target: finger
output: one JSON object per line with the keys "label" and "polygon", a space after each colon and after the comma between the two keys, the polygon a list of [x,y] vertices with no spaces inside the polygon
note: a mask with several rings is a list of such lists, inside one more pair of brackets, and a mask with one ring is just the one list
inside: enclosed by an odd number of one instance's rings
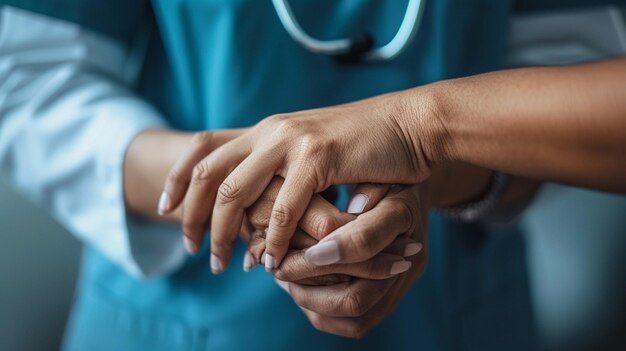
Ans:
{"label": "finger", "polygon": [[335,206],[326,200],[318,194],[314,194],[306,210],[298,224],[300,228],[311,236],[319,241],[341,226],[355,219],[356,217],[347,213],[343,213]]}
{"label": "finger", "polygon": [[389,185],[385,184],[364,183],[357,186],[352,193],[352,197],[348,206],[347,213],[358,215],[371,209],[376,206],[387,193],[390,187]]}
{"label": "finger", "polygon": [[251,236],[245,255],[244,254],[243,269],[245,272],[249,272],[254,266],[258,265],[261,261],[261,257],[264,251],[265,243],[265,237],[264,230],[255,229],[251,234]]}
{"label": "finger", "polygon": [[317,240],[305,232],[300,229],[297,229],[296,232],[292,238],[290,244],[290,249],[301,250],[310,247],[317,244],[318,240]]}
{"label": "finger", "polygon": [[207,131],[199,132],[194,134],[189,145],[183,152],[170,171],[165,181],[164,188],[159,201],[158,210],[159,215],[164,215],[174,210],[179,205],[183,198],[191,180],[194,166],[214,150],[243,133],[243,129],[233,129],[234,130],[213,131]]}
{"label": "finger", "polygon": [[351,338],[359,339],[366,335],[371,330],[365,326],[365,321],[360,318],[332,317],[326,316],[300,307],[307,317],[313,326],[315,328],[320,331],[331,334]]}
{"label": "finger", "polygon": [[395,278],[384,280],[377,280],[357,279],[352,282],[346,283],[342,283],[329,286],[307,286],[293,283],[289,283],[289,293],[297,304],[302,307],[309,310],[326,316],[335,317],[355,317],[362,316],[384,297],[385,293],[389,290],[395,281]]}
{"label": "finger", "polygon": [[357,263],[328,265],[324,266],[316,266],[309,263],[305,260],[303,251],[299,251],[291,250],[285,257],[283,264],[274,271],[274,276],[280,280],[293,282],[313,277],[334,274],[344,274],[360,278],[371,279],[386,279],[396,275],[407,271],[411,266],[411,262],[406,260],[401,256],[394,255],[385,253],[381,253],[369,260]]}
{"label": "finger", "polygon": [[[322,314],[300,307],[307,316],[315,328],[321,331],[346,337],[357,338],[363,338],[391,312],[412,285],[413,278],[404,275],[396,278],[392,285],[381,299],[365,313],[359,316],[353,317],[335,317]],[[279,282],[287,293],[291,294],[292,286],[293,290],[297,289],[297,284],[284,282]]]}
{"label": "finger", "polygon": [[320,286],[326,286],[338,284],[343,283],[350,282],[355,278],[349,275],[341,274],[328,274],[330,275],[319,276],[300,280],[293,282],[301,285]]}
{"label": "finger", "polygon": [[182,226],[185,237],[185,244],[190,254],[195,254],[202,246],[204,240],[205,232],[208,226],[213,207],[216,190],[220,183],[230,172],[246,155],[247,149],[241,140],[237,139],[228,143],[210,154],[194,166],[190,183],[186,194],[184,198],[183,222]]}
{"label": "finger", "polygon": [[[265,251],[265,237],[266,229],[255,229],[251,233],[243,263],[243,270],[248,272],[255,266],[263,262],[262,258]],[[291,240],[290,247],[296,250],[301,250],[316,244],[318,241],[306,233],[297,228],[296,232]]]}
{"label": "finger", "polygon": [[266,271],[271,271],[279,266],[289,246],[289,241],[312,198],[315,188],[314,182],[308,178],[309,170],[303,166],[296,166],[294,171],[286,177],[282,187],[279,192],[273,207],[266,239],[266,261],[265,263]]}
{"label": "finger", "polygon": [[251,154],[245,159],[230,173],[219,187],[216,198],[211,219],[211,254],[212,272],[219,273],[224,271],[228,265],[232,254],[232,249],[242,222],[245,209],[255,203],[272,180],[277,166],[275,154],[264,152]]}
{"label": "finger", "polygon": [[[320,240],[327,235],[342,225],[356,218],[355,216],[345,213],[340,212],[339,209],[329,202],[319,194],[314,194],[307,208],[298,225],[303,230],[315,239]],[[271,211],[283,182],[283,177],[276,176],[267,187],[263,193],[255,203],[250,207],[246,211],[252,225],[258,229],[267,229],[269,225]]]}
{"label": "finger", "polygon": [[366,260],[377,254],[394,241],[396,237],[410,230],[413,225],[417,203],[407,191],[387,196],[373,209],[361,215],[355,220],[341,227],[314,246],[308,249],[305,256],[308,262],[315,265],[326,265],[339,262],[343,263],[358,262]]}
{"label": "finger", "polygon": [[283,183],[283,178],[279,176],[275,176],[254,204],[247,208],[246,212],[251,224],[257,229],[261,229],[263,230],[267,229],[272,208],[278,193]]}
{"label": "finger", "polygon": [[406,257],[410,257],[415,255],[419,253],[423,248],[423,243],[418,242],[414,240],[414,239],[407,235],[401,235],[395,239],[393,243],[386,247],[382,252],[396,255]]}
{"label": "finger", "polygon": [[364,316],[356,317],[334,317],[328,316],[300,307],[314,327],[319,331],[349,338],[360,339],[368,335],[372,329],[380,323],[389,313],[393,306],[390,307],[388,303],[381,302],[369,310]]}

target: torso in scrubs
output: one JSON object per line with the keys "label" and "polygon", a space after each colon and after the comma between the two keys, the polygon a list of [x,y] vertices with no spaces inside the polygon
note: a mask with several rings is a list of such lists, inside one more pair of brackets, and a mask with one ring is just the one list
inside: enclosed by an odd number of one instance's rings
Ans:
{"label": "torso in scrubs", "polygon": [[[429,226],[429,263],[427,269],[391,315],[364,339],[353,340],[316,331],[288,295],[275,284],[271,275],[258,268],[247,274],[234,267],[218,277],[211,274],[206,248],[172,275],[147,282],[134,279],[94,250],[86,250],[77,299],[64,345],[66,350],[360,350],[412,350],[491,349],[528,350],[537,348],[524,260],[524,244],[518,228],[456,223],[432,214]],[[269,0],[156,0],[152,2],[161,38],[154,35],[140,85],[140,92],[160,109],[174,127],[187,130],[216,129],[250,126],[268,115],[342,103],[432,82],[501,68],[506,41],[507,22],[514,4],[507,0],[427,0],[424,18],[415,39],[404,53],[392,61],[374,64],[339,64],[330,57],[313,54],[294,42],[283,28]],[[313,36],[324,39],[349,37],[366,31],[372,33],[379,45],[391,39],[400,24],[407,1],[311,1],[291,0],[292,7],[303,28]],[[108,31],[117,33],[142,14],[135,1],[113,0],[105,2],[76,0],[73,6],[89,13],[88,7],[129,7],[130,11],[117,11]],[[234,262],[241,262],[244,248],[242,244],[235,249]],[[92,25],[105,32],[106,23]]]}

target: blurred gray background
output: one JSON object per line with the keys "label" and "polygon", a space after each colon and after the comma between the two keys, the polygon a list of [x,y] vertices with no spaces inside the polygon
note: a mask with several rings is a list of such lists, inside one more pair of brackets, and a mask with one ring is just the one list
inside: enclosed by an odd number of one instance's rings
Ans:
{"label": "blurred gray background", "polygon": [[0,350],[14,351],[29,350],[58,350],[73,296],[73,292],[79,266],[80,246],[78,241],[47,215],[45,211],[36,207],[10,189],[5,182],[0,179]]}

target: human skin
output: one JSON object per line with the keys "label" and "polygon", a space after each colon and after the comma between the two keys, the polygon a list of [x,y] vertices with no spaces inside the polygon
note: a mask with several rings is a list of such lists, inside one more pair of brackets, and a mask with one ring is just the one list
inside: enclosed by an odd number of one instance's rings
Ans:
{"label": "human skin", "polygon": [[[316,329],[338,335],[355,338],[360,338],[366,335],[387,316],[392,312],[411,286],[425,272],[427,261],[427,251],[408,258],[412,264],[408,271],[385,280],[355,279],[326,286],[308,286],[297,281],[302,277],[309,275],[309,271],[327,267],[308,264],[305,258],[306,251],[301,251],[296,254],[290,251],[283,264],[273,272],[280,285],[293,299],[306,315]],[[400,214],[392,227],[409,227],[408,235],[426,244],[426,235],[429,203],[428,189],[421,184],[400,189],[381,200],[377,207],[359,217],[372,230],[390,229],[389,223],[378,221],[377,210],[383,210],[387,206],[402,204],[398,208]],[[294,259],[301,264],[293,264]]]}
{"label": "human skin", "polygon": [[[427,183],[388,193],[389,185],[365,184],[355,187],[353,194],[363,194],[369,199],[362,209],[353,213],[342,212],[319,195],[314,195],[290,243],[290,249],[281,266],[273,273],[280,279],[279,284],[287,289],[315,327],[326,332],[353,337],[363,336],[389,314],[414,281],[423,273],[427,259],[426,230],[426,214],[431,207],[445,207],[463,203],[480,197],[489,183],[490,171],[466,165],[458,164],[438,169]],[[201,132],[193,134],[162,130],[148,130],[137,136],[128,149],[124,170],[126,204],[129,212],[148,218],[178,222],[182,220],[182,206],[168,214],[157,215],[157,204],[162,185],[169,173],[169,180],[164,187],[170,191],[184,189],[191,180],[191,171],[202,158],[242,131]],[[312,265],[304,259],[306,250],[335,230],[357,219],[370,223],[368,234],[381,237],[390,233],[389,223],[404,225],[415,229],[406,233],[394,232],[393,242],[370,258],[356,263],[340,263],[321,266]],[[247,210],[242,233],[249,246],[243,265],[244,270],[250,270],[254,265],[262,262],[261,256],[265,248],[265,236],[274,202],[283,184],[283,178],[275,177],[258,201]],[[500,205],[505,207],[527,197],[538,186],[535,182],[516,177]]]}
{"label": "human skin", "polygon": [[[168,200],[172,203],[182,203],[182,196],[190,184],[193,170],[201,159],[225,143],[242,134],[244,130],[228,130],[212,132],[184,133],[168,130],[152,129],[139,134],[130,145],[126,155],[124,170],[124,192],[127,209],[133,214],[159,221],[181,222],[183,218],[182,204],[169,213],[158,213],[157,206],[163,185],[174,197]],[[444,207],[459,204],[479,197],[489,183],[490,171],[459,164],[439,172],[432,184],[437,184],[437,197],[433,206]],[[317,204],[314,211],[306,214],[300,224],[304,224],[310,232],[323,233],[312,235],[317,240],[356,217],[350,214],[341,212],[333,205],[316,194],[313,202]],[[263,233],[269,224],[271,209],[283,179],[274,181],[257,203],[248,210],[248,219],[253,219],[254,223],[242,226],[242,232],[256,223],[256,230],[249,231],[253,240],[253,264],[259,264],[265,243],[255,240],[254,233]],[[520,178],[515,180],[502,206],[516,202],[535,189],[536,183]],[[361,212],[367,212],[383,197],[388,187],[368,185],[363,185],[354,189],[354,194],[365,194],[368,200]],[[209,223],[204,223],[205,229]]]}
{"label": "human skin", "polygon": [[[190,177],[184,177],[184,170],[189,167],[193,168],[194,164],[189,165],[184,162],[194,158],[193,152],[210,152],[242,132],[238,130],[229,130],[214,132],[186,133],[164,130],[147,130],[134,139],[127,152],[124,168],[124,176],[125,200],[127,208],[133,214],[156,220],[164,220],[172,222],[181,222],[183,214],[182,206],[166,215],[158,215],[157,210],[157,201],[166,177],[174,172],[182,176],[179,181],[168,182],[167,188],[174,189],[178,186],[185,186]],[[292,242],[292,249],[303,249],[314,244],[339,226],[354,220],[356,216],[340,211],[320,195],[314,195],[310,207],[301,220]],[[282,179],[277,177],[259,200],[247,212],[247,217],[241,229],[241,236],[250,246],[249,253],[243,263],[243,268],[248,271],[255,265],[261,262],[261,255],[264,248],[264,236],[257,235],[266,230],[275,195],[282,184]],[[325,269],[325,276],[332,274],[342,274],[373,279],[381,279],[390,277],[393,264],[402,260],[406,254],[413,255],[420,251],[415,249],[416,242],[407,238],[398,238],[370,262],[350,266]],[[365,186],[360,188],[371,200],[367,210],[375,205],[386,193],[387,186]],[[323,277],[316,280],[314,274],[307,277],[310,282],[329,282]],[[157,153],[153,150],[164,150]]]}
{"label": "human skin", "polygon": [[[623,82],[626,71],[626,58],[599,63],[559,68],[535,68],[504,71],[437,83],[405,91],[388,94],[344,105],[274,116],[266,119],[199,162],[185,198],[185,208],[199,208],[197,215],[186,216],[183,222],[186,234],[197,244],[201,243],[206,214],[211,212],[211,251],[219,267],[226,267],[245,209],[252,204],[276,174],[286,179],[278,195],[271,214],[266,243],[266,269],[271,270],[279,266],[288,246],[288,242],[312,195],[334,184],[367,182],[397,184],[416,184],[429,178],[436,167],[456,162],[466,163],[527,177],[620,192],[626,191],[626,93]],[[203,199],[207,197],[217,199],[208,205]]]}

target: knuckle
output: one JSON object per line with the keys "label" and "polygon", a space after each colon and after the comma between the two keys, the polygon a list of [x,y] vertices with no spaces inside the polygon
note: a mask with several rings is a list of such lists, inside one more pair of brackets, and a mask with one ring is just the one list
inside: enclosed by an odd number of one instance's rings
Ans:
{"label": "knuckle", "polygon": [[292,118],[291,116],[284,114],[280,114],[272,117],[274,121],[277,125],[277,131],[282,134],[283,133],[292,133],[299,130],[303,125],[302,120],[297,118]]}
{"label": "knuckle", "polygon": [[279,124],[284,122],[290,119],[290,115],[285,113],[278,113],[280,114],[275,114],[265,119],[264,122],[270,124]]}
{"label": "knuckle", "polygon": [[337,224],[333,217],[326,215],[317,215],[312,218],[312,225],[315,232],[317,239],[327,235],[336,229],[337,229]]}
{"label": "knuckle", "polygon": [[409,225],[413,222],[414,214],[414,208],[406,201],[402,199],[398,198],[393,198],[391,204],[393,213],[395,213],[398,219],[401,223],[405,223]]}
{"label": "knuckle", "polygon": [[278,228],[282,229],[287,228],[291,226],[295,218],[294,211],[289,207],[285,205],[279,204],[272,210],[271,216],[270,223]]}
{"label": "knuckle", "polygon": [[190,220],[188,221],[184,221],[182,225],[183,232],[187,237],[191,238],[195,238],[203,234],[205,230],[206,226],[205,224],[199,221],[194,220]]}
{"label": "knuckle", "polygon": [[215,135],[211,132],[209,131],[200,131],[202,132],[197,132],[193,135],[191,140],[191,144],[197,147],[203,147],[211,144]]}
{"label": "knuckle", "polygon": [[208,163],[208,162],[203,160],[194,166],[192,174],[193,183],[196,185],[203,183],[211,178],[212,169],[211,168]]}
{"label": "knuckle", "polygon": [[240,198],[241,192],[240,188],[233,184],[229,181],[224,181],[218,189],[217,197],[217,201],[222,204],[228,204],[234,202]]}
{"label": "knuckle", "polygon": [[173,185],[180,185],[188,183],[186,182],[180,170],[176,166],[169,171],[167,178],[168,182],[172,184]]}
{"label": "knuckle", "polygon": [[323,155],[329,150],[330,146],[329,144],[321,140],[318,135],[312,132],[304,132],[299,138],[299,144],[302,151],[303,157],[307,160],[318,158]]}
{"label": "knuckle", "polygon": [[260,229],[261,228],[265,229],[268,225],[268,220],[267,213],[263,213],[260,211],[256,211],[252,210],[254,211],[248,211],[247,213],[248,219],[251,225],[256,228]]}
{"label": "knuckle", "polygon": [[252,256],[257,262],[261,262],[261,258],[263,253],[265,249],[265,238],[261,231],[258,230],[253,232],[250,240],[248,246],[248,250]]}
{"label": "knuckle", "polygon": [[257,229],[261,227],[260,223],[261,219],[261,217],[257,212],[250,209],[248,209],[247,211],[246,209],[246,214],[248,221],[253,228]]}
{"label": "knuckle", "polygon": [[354,250],[364,256],[370,257],[376,253],[373,244],[369,238],[367,230],[360,227],[357,231],[353,232],[350,236],[351,244]]}
{"label": "knuckle", "polygon": [[[278,248],[283,246],[287,243],[285,243],[286,239],[281,235],[278,236],[276,235],[272,236],[269,236],[265,238],[266,247],[269,251],[269,248]],[[272,251],[271,254],[275,254]]]}
{"label": "knuckle", "polygon": [[378,266],[376,260],[372,259],[365,262],[364,263],[364,269],[367,275],[371,278],[375,278],[380,276],[380,269],[378,269]]}
{"label": "knuckle", "polygon": [[342,307],[343,306],[348,317],[357,317],[362,315],[365,311],[365,307],[362,299],[359,294],[351,293],[353,292],[349,292],[342,296],[340,303]]}

